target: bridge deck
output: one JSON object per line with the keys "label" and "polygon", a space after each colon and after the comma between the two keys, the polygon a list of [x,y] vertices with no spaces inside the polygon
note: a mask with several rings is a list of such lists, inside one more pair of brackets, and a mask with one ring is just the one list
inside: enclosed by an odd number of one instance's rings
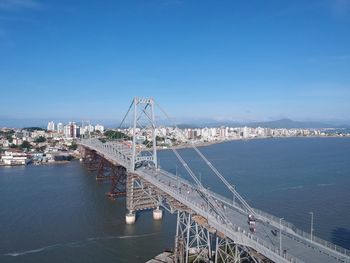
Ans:
{"label": "bridge deck", "polygon": [[[236,243],[251,247],[265,256],[276,262],[309,262],[313,263],[324,262],[343,262],[350,263],[350,252],[344,249],[340,250],[336,250],[331,247],[333,244],[321,240],[317,238],[318,242],[313,241],[303,236],[302,231],[290,226],[287,222],[283,222],[282,233],[282,249],[280,254],[279,247],[279,223],[276,218],[263,212],[255,211],[259,216],[256,227],[256,233],[251,233],[249,229],[247,214],[241,206],[214,192],[208,192],[221,208],[225,215],[229,220],[231,224],[226,224],[219,218],[215,212],[210,209],[206,200],[201,197],[198,187],[191,183],[166,171],[143,166],[134,171],[134,173],[168,194],[189,208],[197,214],[207,219],[210,226],[236,242]],[[80,143],[80,144],[96,151],[105,157],[128,168],[130,163],[131,149],[116,143],[111,143],[104,145],[98,141],[94,140],[86,140]]]}

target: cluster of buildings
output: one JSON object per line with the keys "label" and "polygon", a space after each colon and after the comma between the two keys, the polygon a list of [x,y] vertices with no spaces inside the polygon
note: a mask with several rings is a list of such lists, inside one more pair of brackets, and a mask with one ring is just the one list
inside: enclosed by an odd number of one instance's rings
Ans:
{"label": "cluster of buildings", "polygon": [[[350,136],[350,134],[344,133],[340,134],[331,129],[307,129],[295,128],[291,129],[283,128],[247,127],[234,127],[192,128],[180,129],[172,127],[160,127],[156,129],[157,140],[157,144],[161,146],[170,146],[168,147],[189,143],[208,143],[229,140],[233,140],[261,138],[284,137],[326,136]],[[152,130],[145,130],[142,135],[138,136],[138,141],[152,141]],[[131,137],[133,133],[132,127],[128,129],[119,130]]]}
{"label": "cluster of buildings", "polygon": [[52,121],[47,124],[47,130],[39,128],[10,129],[4,128],[0,129],[0,165],[5,165],[9,166],[16,165],[24,165],[30,162],[37,164],[71,160],[80,154],[76,150],[76,139],[84,136],[94,134],[94,135],[103,134],[105,128],[101,125],[92,125],[89,123],[79,126],[74,122],[70,122],[67,124],[57,123],[57,125]]}
{"label": "cluster of buildings", "polygon": [[[57,123],[50,121],[47,126],[47,130],[36,128],[12,129],[0,128],[0,165],[23,165],[32,162],[36,164],[68,160],[78,156],[76,139],[93,136],[99,138],[104,139],[112,133],[105,133],[105,128],[99,124],[93,125],[89,123],[78,125],[74,122],[70,122],[67,124]],[[192,128],[180,129],[173,127],[157,127],[156,132],[157,146],[164,147],[181,146],[190,143],[203,144],[231,140],[262,138],[279,137],[318,136],[350,136],[350,133],[340,132],[334,129],[302,129],[296,128],[292,129],[280,128],[276,129],[259,127],[255,128],[251,127],[236,127]],[[151,129],[136,129],[137,142],[143,144],[143,147],[147,147],[152,140],[153,136]],[[121,132],[131,138],[134,133],[132,128],[126,129],[118,129],[117,132]]]}
{"label": "cluster of buildings", "polygon": [[282,128],[278,129],[258,127],[257,128],[247,127],[220,127],[218,128],[207,128],[189,129],[185,129],[184,133],[187,139],[192,140],[200,140],[205,142],[209,142],[218,140],[237,139],[250,139],[255,138],[278,137],[284,137],[307,136],[316,136],[327,135],[320,130],[312,129],[290,129]]}
{"label": "cluster of buildings", "polygon": [[64,124],[60,122],[56,125],[54,121],[50,121],[47,126],[47,130],[48,132],[57,133],[57,134],[62,135],[66,138],[78,138],[84,136],[90,135],[90,134],[95,132],[98,133],[103,133],[104,131],[104,126],[99,124],[97,124],[94,126],[89,123],[86,123],[82,122],[81,126],[78,125],[74,122],[69,122],[69,123],[64,125]]}

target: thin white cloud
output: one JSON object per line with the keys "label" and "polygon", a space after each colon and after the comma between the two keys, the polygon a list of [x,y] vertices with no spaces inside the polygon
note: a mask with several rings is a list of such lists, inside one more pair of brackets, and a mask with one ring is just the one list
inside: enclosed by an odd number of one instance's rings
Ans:
{"label": "thin white cloud", "polygon": [[9,44],[11,41],[7,33],[7,28],[3,25],[2,21],[8,22],[12,22],[19,21],[26,22],[31,21],[21,15],[19,15],[19,11],[24,10],[22,11],[29,10],[34,10],[32,11],[42,10],[43,6],[38,0],[0,0],[0,39],[3,44],[6,40]]}
{"label": "thin white cloud", "polygon": [[337,55],[327,56],[311,57],[306,59],[305,61],[308,63],[317,63],[330,64],[334,64],[348,62],[350,61],[350,55],[345,55]]}
{"label": "thin white cloud", "polygon": [[334,99],[338,98],[338,99],[342,98],[342,99],[350,97],[350,87],[348,86],[341,85],[337,84],[326,83],[322,84],[318,84],[314,83],[316,84],[305,85],[304,87],[299,87],[295,93],[295,95],[299,97],[312,98],[321,98]]}
{"label": "thin white cloud", "polygon": [[344,61],[345,60],[350,60],[350,55],[342,55],[338,56],[333,56],[333,59],[338,60]]}
{"label": "thin white cloud", "polygon": [[350,0],[330,0],[331,5],[334,12],[337,16],[345,16],[350,15]]}
{"label": "thin white cloud", "polygon": [[34,0],[0,0],[0,10],[5,10],[10,11],[14,10],[27,9],[37,9],[41,8],[41,4],[38,1]]}

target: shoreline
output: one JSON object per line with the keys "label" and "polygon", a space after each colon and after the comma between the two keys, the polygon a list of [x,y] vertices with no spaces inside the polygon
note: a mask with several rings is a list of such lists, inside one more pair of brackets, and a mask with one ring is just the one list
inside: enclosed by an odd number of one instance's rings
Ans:
{"label": "shoreline", "polygon": [[[159,151],[169,150],[176,149],[183,149],[192,148],[193,146],[198,147],[205,147],[213,145],[231,142],[236,141],[245,141],[256,140],[279,139],[298,138],[303,139],[326,138],[350,138],[350,136],[344,136],[331,135],[327,136],[290,136],[268,137],[262,137],[244,138],[240,138],[221,140],[213,141],[209,142],[205,142],[194,144],[190,143],[163,148],[162,146],[158,146],[157,149]],[[24,167],[29,165],[36,166],[42,165],[63,164],[67,164],[73,161],[78,160],[80,159],[76,157],[72,158],[74,159],[68,160],[56,161],[52,162],[36,163],[32,162],[27,164],[11,165],[6,165],[2,163],[0,163],[0,168],[3,167],[13,167],[24,166]]]}
{"label": "shoreline", "polygon": [[290,136],[270,137],[264,137],[246,138],[230,139],[213,141],[211,142],[206,142],[195,144],[189,144],[191,143],[179,145],[165,148],[159,146],[158,145],[157,150],[164,150],[181,149],[185,149],[193,147],[193,146],[198,147],[204,147],[218,144],[236,141],[244,141],[257,140],[278,139],[299,138],[307,139],[310,138],[350,138],[350,136],[341,136],[332,135],[328,136]]}
{"label": "shoreline", "polygon": [[74,161],[79,160],[75,158],[71,160],[56,161],[52,162],[35,163],[22,164],[14,165],[7,165],[0,163],[0,167],[22,167],[33,166],[50,165],[60,164],[59,165],[67,164]]}

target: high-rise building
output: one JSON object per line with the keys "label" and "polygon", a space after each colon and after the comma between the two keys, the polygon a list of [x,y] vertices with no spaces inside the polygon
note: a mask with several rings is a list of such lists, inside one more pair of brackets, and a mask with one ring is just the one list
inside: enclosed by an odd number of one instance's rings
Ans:
{"label": "high-rise building", "polygon": [[97,124],[97,126],[96,124],[94,128],[96,132],[97,131],[100,131],[102,134],[104,131],[104,126],[103,126],[99,124]]}
{"label": "high-rise building", "polygon": [[47,126],[47,130],[50,131],[55,131],[55,123],[52,121],[50,121]]}
{"label": "high-rise building", "polygon": [[74,131],[73,138],[77,138],[80,137],[80,127],[78,125],[74,124]]}
{"label": "high-rise building", "polygon": [[61,134],[65,133],[64,132],[64,127],[62,123],[58,123],[57,126],[57,132]]}
{"label": "high-rise building", "polygon": [[90,133],[93,132],[94,132],[94,126],[90,124],[87,125],[87,129]]}
{"label": "high-rise building", "polygon": [[248,138],[249,134],[248,127],[245,126],[243,129],[243,135],[242,133],[243,137],[244,138]]}
{"label": "high-rise building", "polygon": [[70,122],[69,124],[64,126],[64,136],[67,138],[71,138],[72,137],[71,134],[71,129],[70,125],[71,127]]}

